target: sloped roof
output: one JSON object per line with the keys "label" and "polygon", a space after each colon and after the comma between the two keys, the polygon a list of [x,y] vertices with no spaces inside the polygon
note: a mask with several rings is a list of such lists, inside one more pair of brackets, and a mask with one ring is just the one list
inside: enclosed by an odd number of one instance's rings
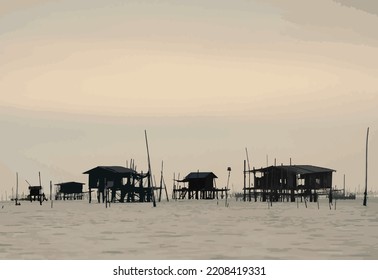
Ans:
{"label": "sloped roof", "polygon": [[272,168],[274,168],[288,172],[298,174],[305,174],[320,173],[331,172],[335,172],[336,170],[331,169],[327,168],[310,165],[282,165],[278,166],[272,166],[254,170],[260,172],[266,171]]}
{"label": "sloped roof", "polygon": [[99,166],[82,173],[84,174],[88,174],[96,172],[100,172],[103,171],[116,174],[132,174],[136,173],[136,171],[132,169],[123,167],[121,166]]}
{"label": "sloped roof", "polygon": [[210,176],[212,178],[219,178],[212,172],[190,172],[182,181],[182,182],[186,182],[190,180],[197,179],[202,179],[206,178]]}
{"label": "sloped roof", "polygon": [[56,186],[69,185],[85,185],[85,183],[83,183],[71,181],[72,182],[67,182],[55,184]]}

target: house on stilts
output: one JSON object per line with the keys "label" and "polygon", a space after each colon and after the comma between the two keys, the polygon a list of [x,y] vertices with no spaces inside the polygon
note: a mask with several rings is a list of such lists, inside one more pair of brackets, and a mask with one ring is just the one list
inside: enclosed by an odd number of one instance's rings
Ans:
{"label": "house on stilts", "polygon": [[84,195],[83,188],[84,183],[74,182],[66,182],[62,183],[56,184],[54,185],[57,186],[55,197],[55,200],[82,200]]}
{"label": "house on stilts", "polygon": [[219,189],[216,187],[216,183],[215,179],[218,178],[213,172],[190,172],[185,178],[181,180],[177,180],[178,183],[183,183],[183,186],[174,186],[173,191],[173,199],[208,199],[223,198],[227,193],[227,188]]}
{"label": "house on stilts", "polygon": [[89,193],[89,203],[91,203],[93,191],[97,190],[97,202],[105,202],[105,200],[113,202],[148,202],[152,201],[153,197],[151,182],[149,173],[139,173],[133,169],[120,166],[98,166],[83,173],[89,175],[88,183]]}
{"label": "house on stilts", "polygon": [[[263,168],[244,171],[244,200],[252,201],[252,197],[256,202],[259,198],[262,201],[288,201],[295,202],[296,197],[305,198],[312,202],[317,202],[318,196],[321,195],[328,195],[332,187],[332,175],[335,170],[327,168],[309,165],[282,165],[278,166],[271,166]],[[246,176],[251,174],[255,177],[253,178],[254,186],[246,187]]]}
{"label": "house on stilts", "polygon": [[42,186],[29,186],[28,189],[29,189],[29,193],[27,197],[31,202],[34,201],[40,201],[44,199],[45,197],[44,193],[42,191]]}

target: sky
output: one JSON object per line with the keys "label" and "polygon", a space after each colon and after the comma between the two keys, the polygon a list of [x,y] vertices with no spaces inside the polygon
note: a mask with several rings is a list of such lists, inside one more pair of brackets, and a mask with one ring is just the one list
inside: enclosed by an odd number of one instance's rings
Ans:
{"label": "sky", "polygon": [[38,185],[38,172],[41,172],[43,184],[71,181],[87,182],[87,177],[81,173],[99,165],[124,165],[133,158],[139,170],[147,171],[144,129],[148,134],[153,172],[158,182],[162,160],[164,163],[164,176],[168,189],[172,188],[173,175],[182,177],[193,171],[212,171],[218,176],[217,187],[225,187],[227,180],[227,167],[231,167],[230,187],[235,191],[241,191],[243,184],[243,162],[248,151],[251,168],[283,163],[315,165],[335,169],[333,184],[341,187],[344,173],[347,187],[353,191],[364,186],[366,129],[370,126],[369,145],[369,189],[378,191],[377,153],[378,97],[377,81],[378,71],[378,4],[374,1],[350,0],[288,1],[270,0],[133,1],[107,0],[2,0],[0,7],[0,121],[1,135],[0,156],[0,193],[9,195],[16,182],[16,172],[20,173],[20,191],[27,190],[27,182]]}

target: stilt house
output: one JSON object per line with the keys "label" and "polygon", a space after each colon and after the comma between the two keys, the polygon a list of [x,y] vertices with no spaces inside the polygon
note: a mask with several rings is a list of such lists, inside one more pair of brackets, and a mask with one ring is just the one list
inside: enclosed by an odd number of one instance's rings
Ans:
{"label": "stilt house", "polygon": [[55,199],[58,200],[67,200],[65,199],[72,200],[82,200],[83,196],[83,187],[84,183],[74,182],[64,182],[66,183],[62,183],[56,184],[57,188]]}
{"label": "stilt house", "polygon": [[138,172],[132,169],[119,166],[99,166],[82,173],[89,175],[88,183],[89,191],[89,202],[91,202],[92,194],[92,190],[97,190],[97,199],[99,203],[102,197],[102,202],[104,202],[106,193],[110,192],[110,200],[113,202],[126,202],[132,202],[136,201],[141,202],[150,202],[152,198],[152,187],[148,178],[149,174],[138,173]]}
{"label": "stilt house", "polygon": [[256,201],[258,196],[260,196],[264,202],[268,198],[273,201],[282,201],[286,199],[291,201],[295,201],[295,196],[309,197],[310,201],[316,202],[319,194],[328,194],[330,189],[332,188],[332,175],[335,170],[327,168],[309,165],[283,165],[279,166],[270,166],[265,168],[255,169],[246,172],[252,172],[254,176],[254,187],[244,188],[244,196],[249,196],[249,200],[253,194]]}
{"label": "stilt house", "polygon": [[31,201],[40,201],[41,199],[44,195],[42,192],[42,186],[29,186],[29,192],[28,199]]}
{"label": "stilt house", "polygon": [[[174,198],[185,199],[187,195],[187,199],[213,199],[218,198],[218,192],[221,192],[223,197],[223,192],[228,191],[225,189],[217,189],[215,179],[218,178],[213,172],[191,172],[182,180],[177,181],[184,183],[184,187],[174,188]],[[185,185],[187,182],[187,186]]]}

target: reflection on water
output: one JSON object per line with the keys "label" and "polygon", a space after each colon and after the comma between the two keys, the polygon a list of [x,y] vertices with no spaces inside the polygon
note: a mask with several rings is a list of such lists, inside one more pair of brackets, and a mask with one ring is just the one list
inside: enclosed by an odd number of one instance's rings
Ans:
{"label": "reflection on water", "polygon": [[216,201],[176,201],[159,203],[155,209],[149,204],[112,204],[110,208],[98,203],[89,204],[85,201],[56,201],[52,210],[50,204],[24,203],[17,207],[9,202],[1,202],[4,207],[0,209],[0,259],[378,259],[378,199],[371,198],[367,207],[363,207],[361,200],[337,201],[337,210],[329,209],[327,200],[320,200],[320,210],[316,204],[308,203],[308,209],[304,204],[288,203],[277,203],[270,207],[265,203],[230,201],[230,207]]}

